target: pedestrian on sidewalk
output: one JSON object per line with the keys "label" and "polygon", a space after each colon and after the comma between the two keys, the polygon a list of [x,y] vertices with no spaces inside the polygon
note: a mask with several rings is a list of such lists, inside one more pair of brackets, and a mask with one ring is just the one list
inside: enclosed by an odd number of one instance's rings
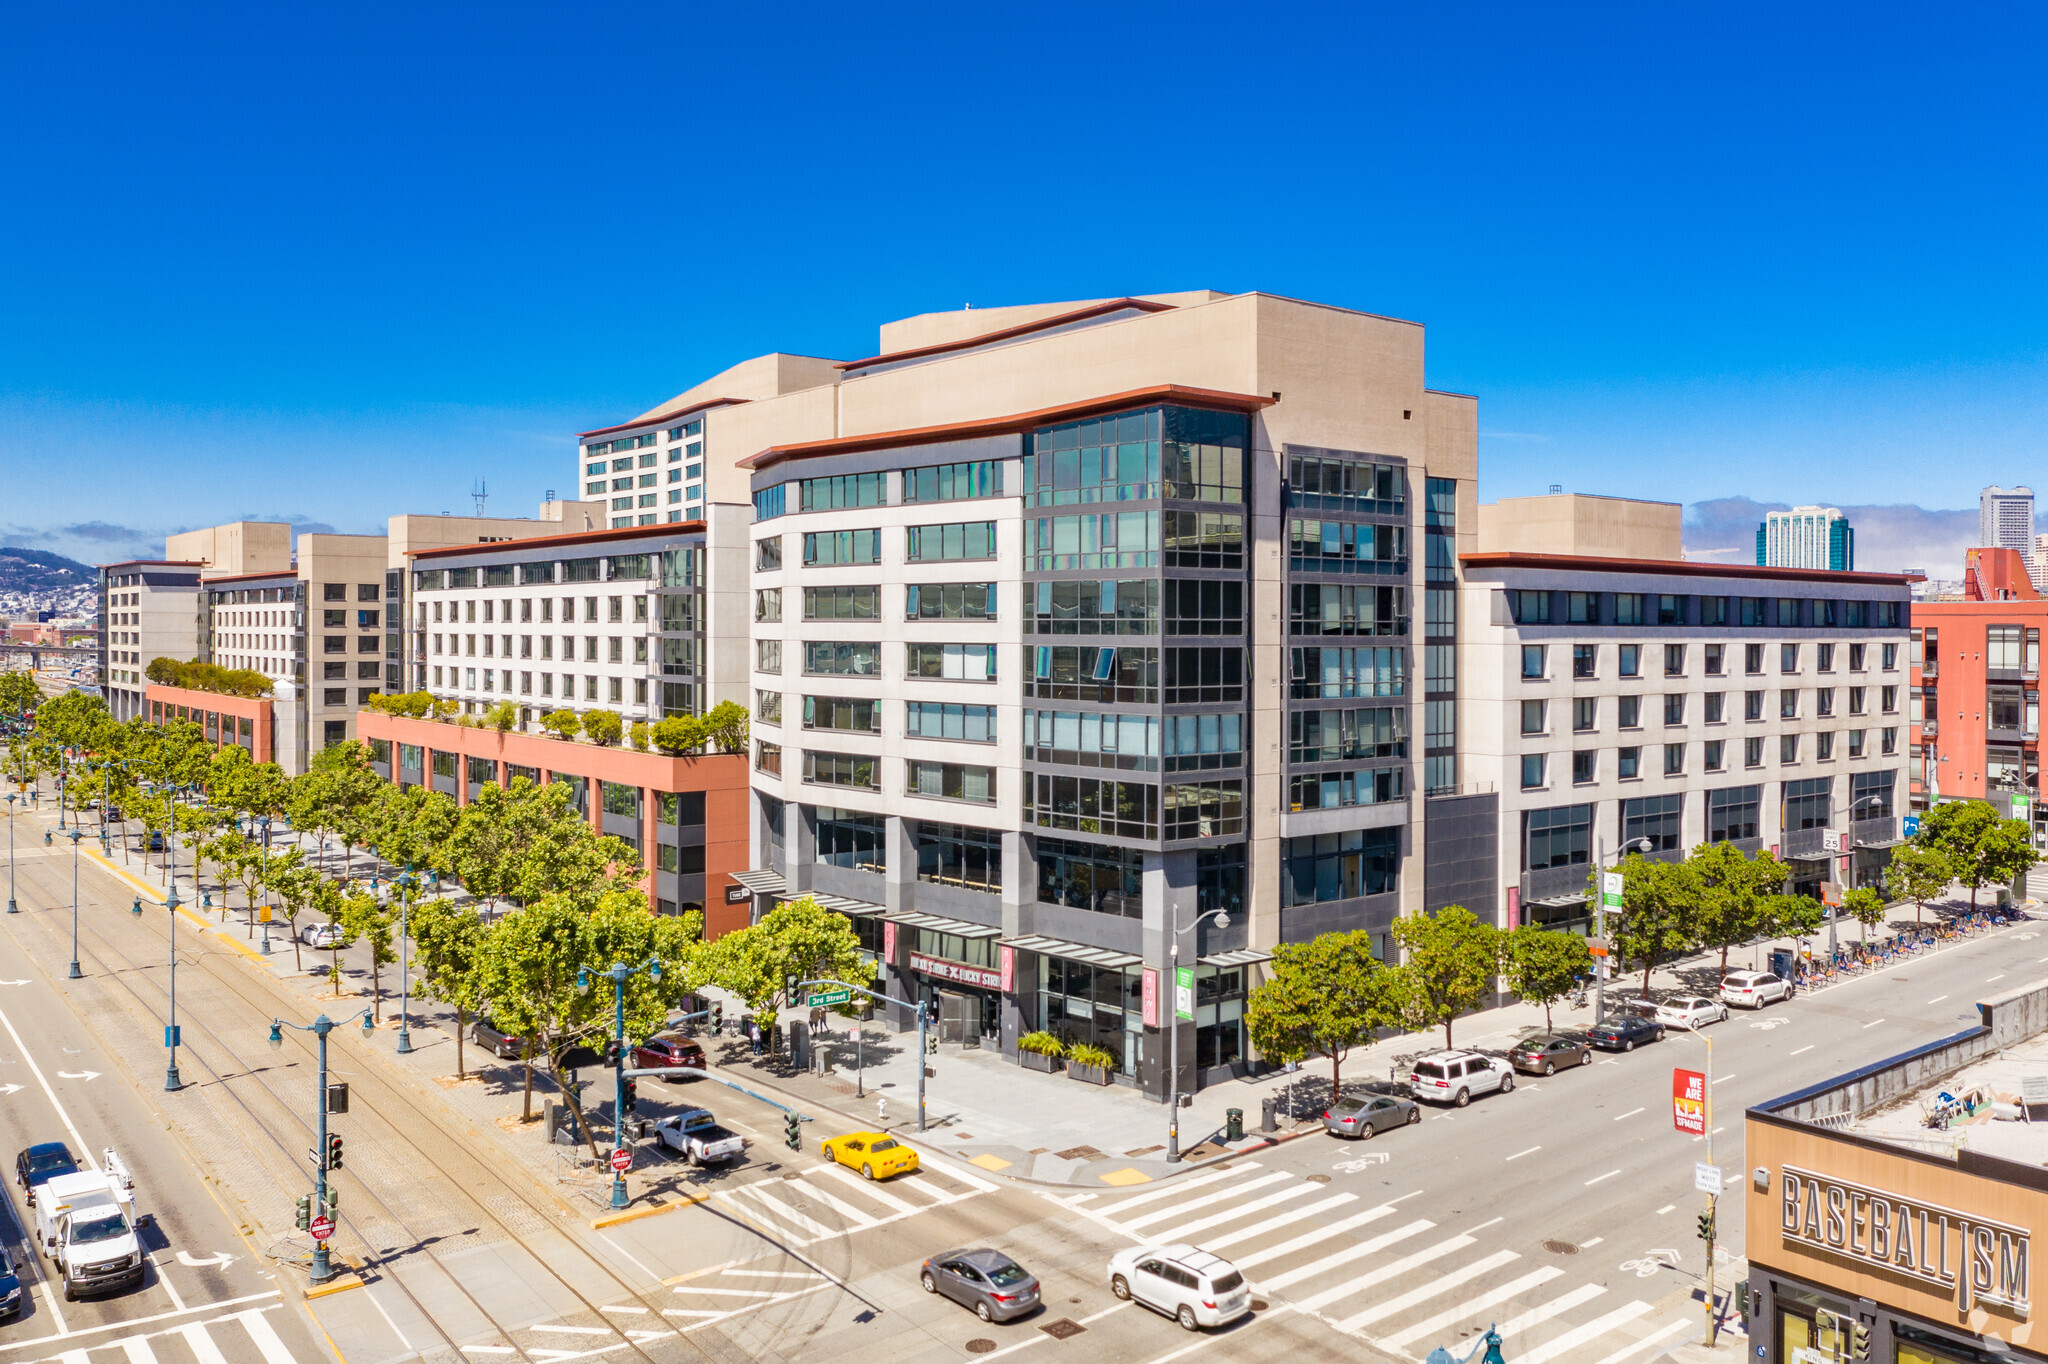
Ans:
{"label": "pedestrian on sidewalk", "polygon": [[887,1096],[878,1096],[877,1117],[877,1125],[879,1129],[886,1131],[888,1122],[887,1103]]}
{"label": "pedestrian on sidewalk", "polygon": [[750,1015],[746,1020],[745,1024],[746,1034],[754,1056],[759,1057],[762,1053],[761,1030],[757,1019]]}

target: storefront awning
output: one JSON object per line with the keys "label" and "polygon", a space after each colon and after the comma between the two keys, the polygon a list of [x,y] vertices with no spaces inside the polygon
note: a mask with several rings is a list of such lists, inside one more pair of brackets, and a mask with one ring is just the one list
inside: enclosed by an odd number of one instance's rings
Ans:
{"label": "storefront awning", "polygon": [[786,894],[786,880],[783,874],[769,869],[759,869],[733,873],[732,878],[753,893],[780,897]]}
{"label": "storefront awning", "polygon": [[885,906],[876,903],[840,896],[810,892],[811,898],[822,907],[853,917],[864,917],[884,914]]}
{"label": "storefront awning", "polygon": [[1560,908],[1571,905],[1588,902],[1591,897],[1586,891],[1570,894],[1533,899],[1524,902],[1528,907],[1553,908]]}
{"label": "storefront awning", "polygon": [[1143,960],[1137,955],[1072,943],[1053,938],[1033,935],[1005,941],[1003,945],[1019,950],[1035,952],[1106,968],[1125,968],[1140,965]]}
{"label": "storefront awning", "polygon": [[1216,967],[1233,967],[1263,963],[1272,960],[1272,953],[1255,949],[1241,948],[1203,956],[1198,959],[1201,965]]}
{"label": "storefront awning", "polygon": [[928,929],[966,938],[988,938],[1000,936],[1000,928],[929,914],[914,912],[898,912],[885,915],[888,919],[908,926]]}

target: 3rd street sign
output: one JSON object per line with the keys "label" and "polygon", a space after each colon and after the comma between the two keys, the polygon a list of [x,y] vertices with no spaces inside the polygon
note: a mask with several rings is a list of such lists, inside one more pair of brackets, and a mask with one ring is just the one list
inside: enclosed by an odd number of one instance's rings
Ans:
{"label": "3rd street sign", "polygon": [[814,992],[809,996],[808,1003],[809,1007],[823,1007],[849,1003],[852,997],[851,989],[838,989]]}

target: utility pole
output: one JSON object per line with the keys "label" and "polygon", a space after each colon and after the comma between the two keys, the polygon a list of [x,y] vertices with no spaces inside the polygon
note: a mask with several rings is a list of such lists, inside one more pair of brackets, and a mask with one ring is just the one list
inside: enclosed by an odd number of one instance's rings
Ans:
{"label": "utility pole", "polygon": [[[329,1219],[331,1232],[332,1209],[338,1205],[338,1198],[328,1183],[329,1168],[339,1168],[339,1145],[330,1145],[327,1120],[330,1102],[328,1076],[328,1036],[338,1027],[353,1019],[344,1019],[339,1025],[322,1013],[309,1025],[290,1024],[274,1017],[268,1041],[274,1050],[283,1048],[282,1028],[287,1027],[314,1033],[318,1040],[318,1072],[316,1146],[311,1154],[315,1170],[314,1208],[318,1216]],[[310,1277],[313,1284],[323,1284],[335,1276],[328,1253],[327,1236],[315,1235]],[[373,1026],[370,1009],[360,1012],[364,1036],[368,1037]]]}
{"label": "utility pole", "polygon": [[[1709,1192],[1702,1222],[1705,1246],[1705,1272],[1704,1287],[1705,1321],[1703,1345],[1710,1350],[1715,1345],[1717,1326],[1717,1312],[1715,1298],[1717,1214],[1718,1195]],[[1705,1043],[1707,1056],[1704,1107],[1706,1132],[1707,1164],[1714,1167],[1712,1088],[1713,1083],[1712,1040],[1701,1031],[1701,1039]]]}

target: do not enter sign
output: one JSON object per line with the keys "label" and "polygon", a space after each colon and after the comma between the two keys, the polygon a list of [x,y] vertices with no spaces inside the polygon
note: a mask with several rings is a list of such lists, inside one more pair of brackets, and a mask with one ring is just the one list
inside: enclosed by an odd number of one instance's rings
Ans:
{"label": "do not enter sign", "polygon": [[334,1230],[334,1224],[331,1218],[323,1214],[313,1218],[310,1223],[310,1234],[317,1241],[324,1241],[330,1238]]}
{"label": "do not enter sign", "polygon": [[618,1148],[611,1153],[610,1160],[611,1167],[615,1172],[624,1173],[632,1167],[633,1157],[631,1150],[627,1148]]}

